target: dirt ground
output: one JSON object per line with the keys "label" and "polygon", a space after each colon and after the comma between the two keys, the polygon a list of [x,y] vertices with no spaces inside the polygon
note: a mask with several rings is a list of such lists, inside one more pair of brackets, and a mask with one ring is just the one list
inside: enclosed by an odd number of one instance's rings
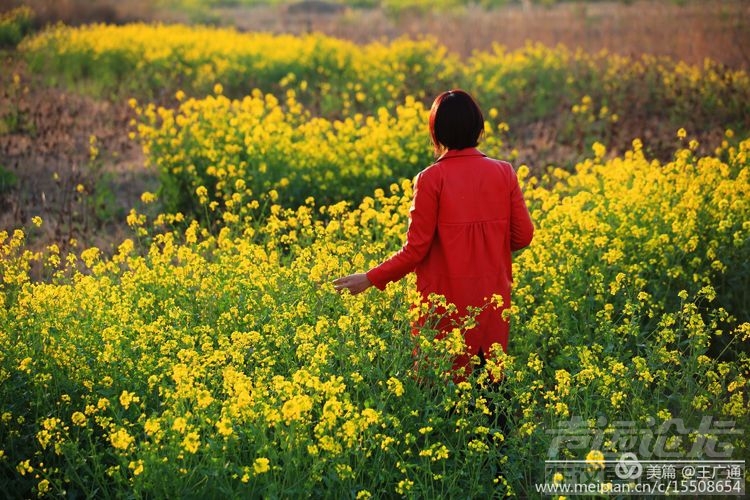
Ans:
{"label": "dirt ground", "polygon": [[[0,129],[0,168],[12,175],[12,185],[0,189],[0,230],[10,231],[19,227],[27,228],[32,248],[40,248],[54,241],[64,250],[74,238],[82,248],[94,245],[107,247],[111,241],[118,241],[128,230],[124,220],[130,208],[136,206],[143,191],[157,189],[156,172],[146,166],[140,147],[128,137],[133,111],[124,103],[100,100],[41,85],[38,78],[29,75],[15,54],[6,54],[3,62],[7,71],[0,79],[0,115],[6,116],[10,108],[18,117],[18,124],[10,129],[5,121]],[[44,222],[41,228],[32,227],[31,218],[39,215]],[[13,83],[13,75],[19,76],[18,86]],[[92,146],[99,152],[92,157]]]}

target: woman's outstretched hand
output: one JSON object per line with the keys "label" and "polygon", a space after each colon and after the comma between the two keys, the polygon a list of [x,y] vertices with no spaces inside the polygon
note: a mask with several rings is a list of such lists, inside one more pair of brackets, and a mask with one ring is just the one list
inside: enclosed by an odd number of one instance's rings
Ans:
{"label": "woman's outstretched hand", "polygon": [[336,291],[340,293],[345,289],[348,289],[351,294],[354,295],[358,294],[369,288],[372,284],[365,273],[357,273],[339,278],[332,282]]}

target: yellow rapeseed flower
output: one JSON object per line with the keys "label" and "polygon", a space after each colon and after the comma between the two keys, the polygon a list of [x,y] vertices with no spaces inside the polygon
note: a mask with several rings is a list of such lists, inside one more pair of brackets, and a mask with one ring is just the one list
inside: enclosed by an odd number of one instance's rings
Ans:
{"label": "yellow rapeseed flower", "polygon": [[116,431],[112,432],[109,437],[110,442],[115,449],[126,450],[134,443],[135,439],[130,435],[126,429],[121,428]]}
{"label": "yellow rapeseed flower", "polygon": [[401,381],[394,377],[388,378],[387,384],[388,388],[395,396],[400,397],[404,394],[404,389]]}
{"label": "yellow rapeseed flower", "polygon": [[198,431],[192,431],[187,433],[183,439],[181,444],[183,449],[189,453],[194,454],[198,451],[201,443],[200,439],[200,435]]}
{"label": "yellow rapeseed flower", "polygon": [[84,413],[80,412],[81,411],[77,411],[73,413],[71,417],[71,421],[76,425],[81,427],[85,427],[87,424],[87,419]]}
{"label": "yellow rapeseed flower", "polygon": [[253,463],[253,470],[256,475],[262,474],[268,472],[270,469],[270,460],[265,457],[260,457],[255,459]]}
{"label": "yellow rapeseed flower", "polygon": [[600,450],[591,450],[587,455],[585,459],[587,464],[587,467],[591,470],[603,469],[605,465],[604,462],[605,458],[603,454]]}

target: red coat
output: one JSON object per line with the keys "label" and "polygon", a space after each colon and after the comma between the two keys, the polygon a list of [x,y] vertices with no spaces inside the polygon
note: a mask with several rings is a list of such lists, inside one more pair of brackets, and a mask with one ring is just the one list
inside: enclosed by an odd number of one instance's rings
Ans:
{"label": "red coat", "polygon": [[[467,306],[483,307],[496,294],[503,296],[503,309],[510,306],[511,277],[511,252],[528,246],[532,240],[534,228],[522,195],[515,172],[509,163],[489,158],[474,147],[460,150],[450,150],[416,176],[406,243],[397,253],[367,273],[369,280],[381,290],[390,282],[399,280],[410,272],[416,271],[418,289],[425,300],[430,293],[440,294],[458,307],[459,314],[465,314]],[[478,316],[476,327],[464,333],[469,354],[476,355],[481,349],[486,357],[492,344],[498,343],[507,351],[509,322],[502,318],[500,309],[488,307]],[[444,324],[439,328],[448,329],[450,325]]]}

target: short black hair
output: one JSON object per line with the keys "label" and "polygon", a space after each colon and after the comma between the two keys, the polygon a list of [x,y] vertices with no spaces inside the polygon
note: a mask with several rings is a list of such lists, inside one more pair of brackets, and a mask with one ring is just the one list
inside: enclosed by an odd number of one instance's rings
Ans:
{"label": "short black hair", "polygon": [[484,117],[477,103],[469,94],[462,90],[456,89],[441,93],[434,101],[430,113],[430,134],[436,153],[445,149],[462,149],[477,146],[484,129]]}

